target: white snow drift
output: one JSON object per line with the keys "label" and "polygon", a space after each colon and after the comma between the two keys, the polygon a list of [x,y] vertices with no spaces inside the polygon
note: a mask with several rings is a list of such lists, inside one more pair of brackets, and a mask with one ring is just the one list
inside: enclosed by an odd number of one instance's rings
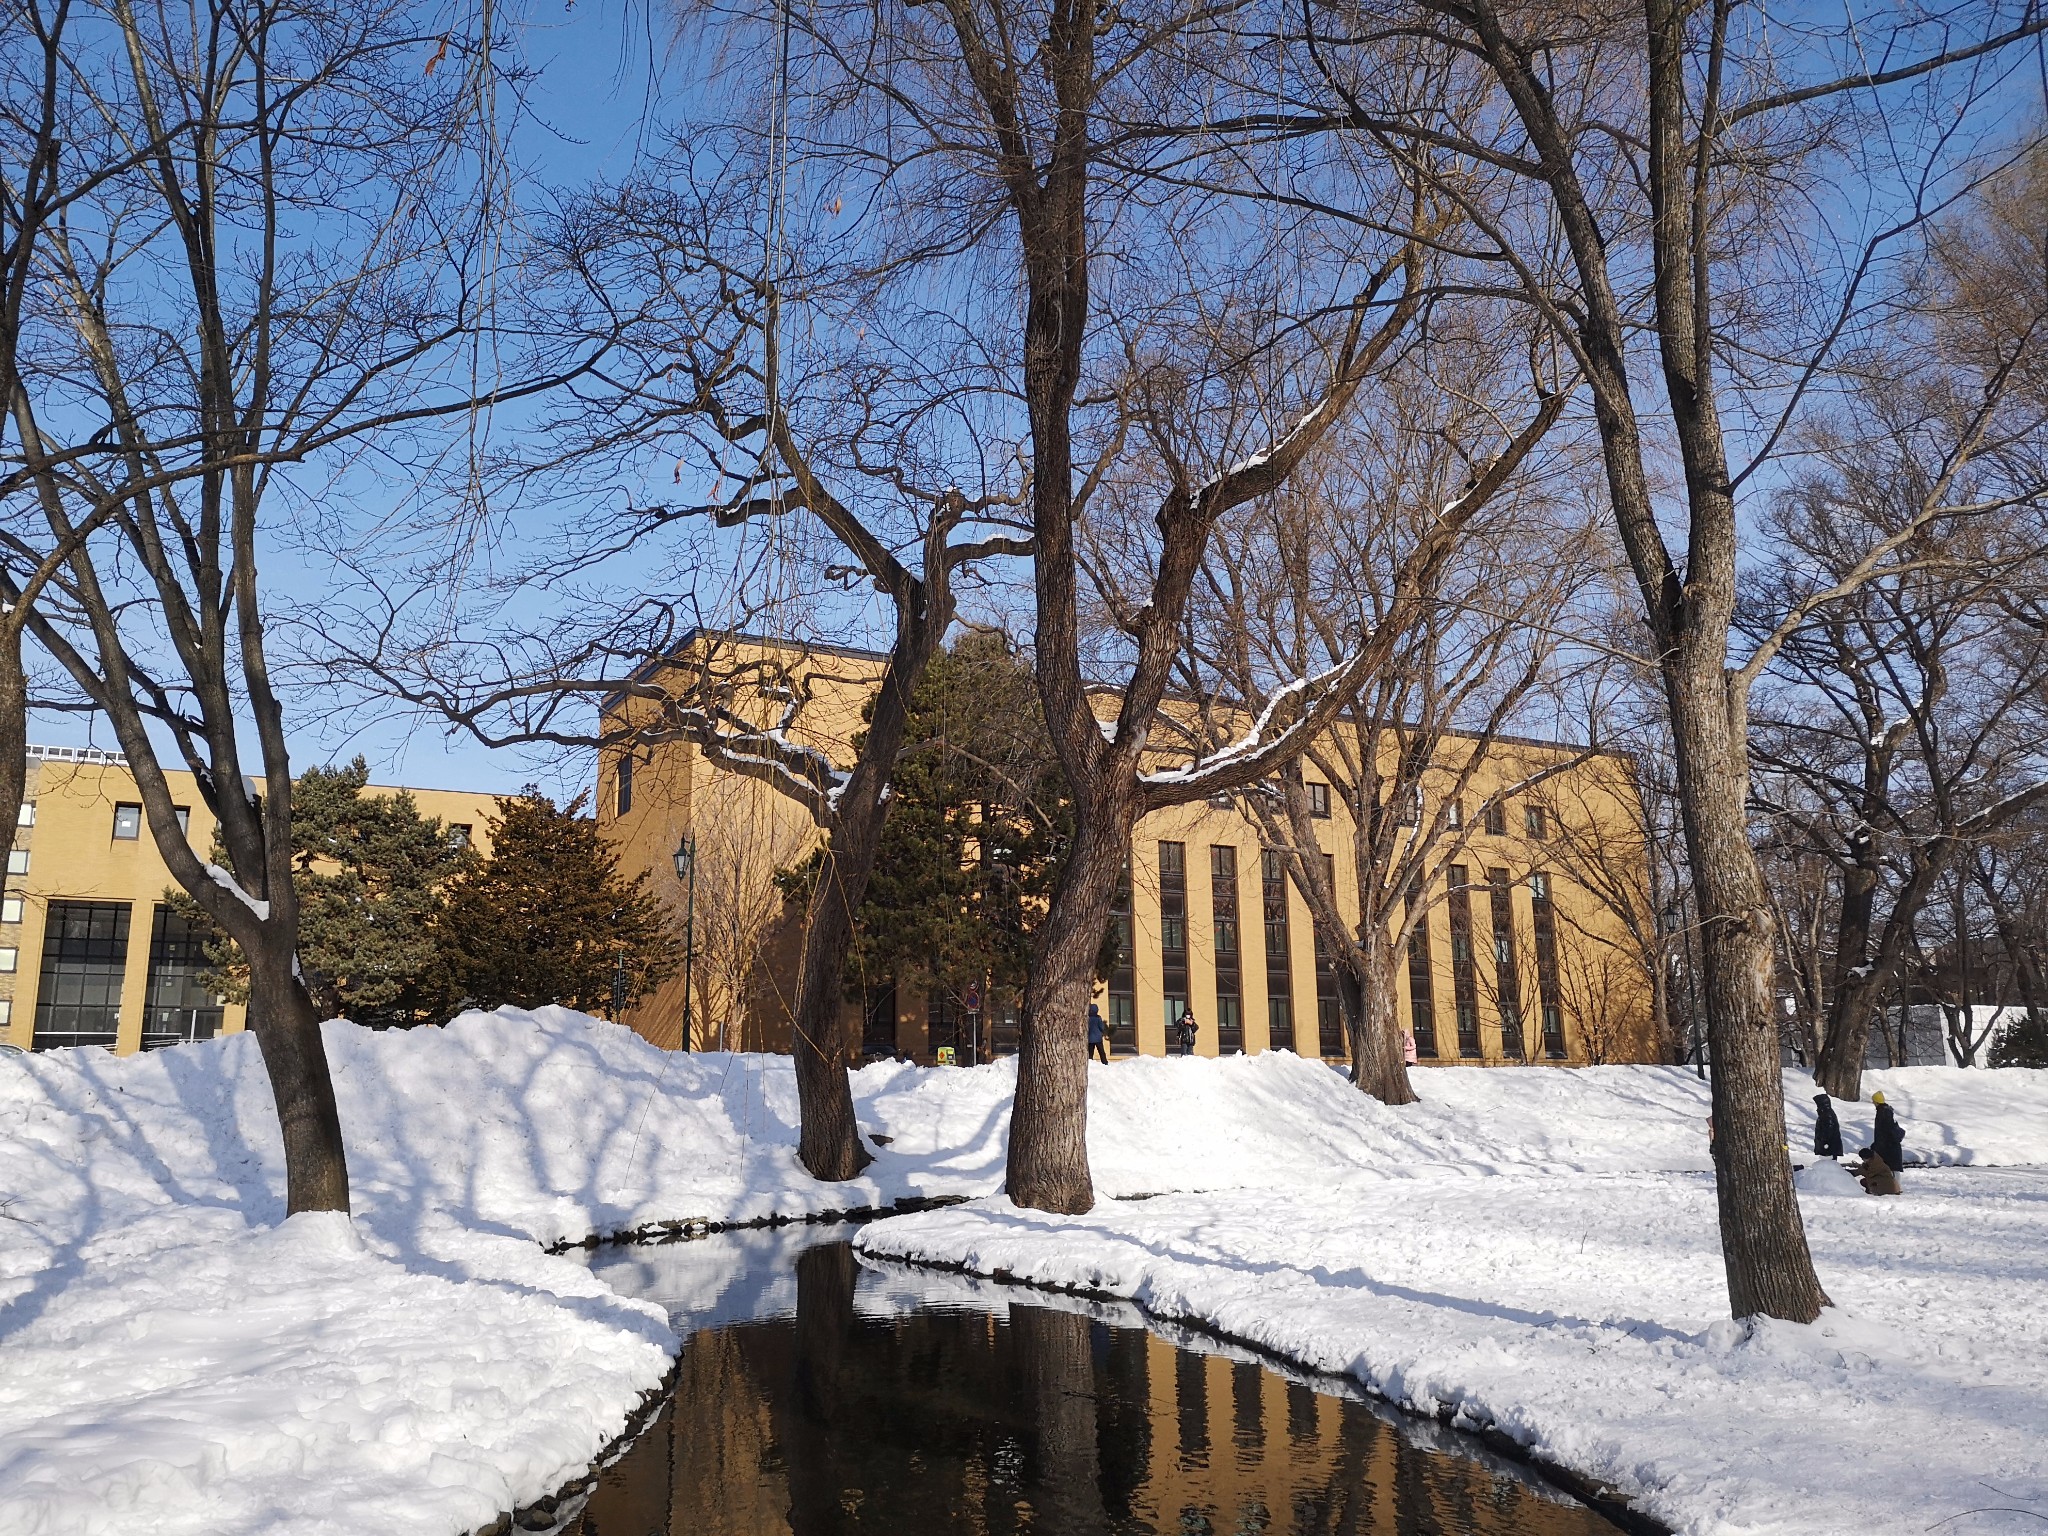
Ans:
{"label": "white snow drift", "polygon": [[[999,1188],[1014,1070],[874,1066],[854,1075],[856,1107],[877,1159],[852,1185],[818,1185],[796,1164],[794,1080],[786,1057],[667,1054],[615,1026],[553,1009],[466,1015],[446,1028],[388,1035],[328,1025],[358,1221],[283,1217],[281,1156],[258,1052],[246,1036],[118,1060],[96,1049],[0,1059],[0,1524],[12,1533],[463,1532],[579,1471],[663,1371],[674,1340],[656,1309],[612,1296],[582,1265],[545,1256],[539,1245],[668,1220],[736,1221],[886,1204],[904,1195],[990,1196]],[[1948,1500],[1965,1463],[2046,1495],[2038,1465],[2010,1447],[2048,1427],[2037,1290],[2048,1208],[2041,1175],[1910,1170],[1903,1202],[1804,1195],[1824,1275],[1843,1305],[1823,1331],[1770,1329],[1746,1344],[1725,1324],[1706,1164],[1704,1085],[1682,1069],[1434,1070],[1417,1078],[1427,1103],[1395,1112],[1364,1100],[1322,1065],[1269,1054],[1245,1060],[1131,1060],[1092,1069],[1090,1136],[1099,1194],[1126,1197],[1077,1222],[1018,1216],[999,1201],[866,1227],[870,1247],[1115,1290],[1365,1377],[1398,1398],[1463,1402],[1556,1458],[1620,1483],[1691,1529],[1850,1530],[1885,1498]],[[1933,1164],[2048,1163],[2048,1074],[1915,1070],[1873,1075],[1906,1118],[1908,1155]],[[1922,1411],[1949,1426],[1921,1484],[1874,1478],[1843,1448],[1862,1419],[1917,1465]],[[1795,1148],[1809,1134],[1811,1085],[1786,1080]],[[1987,1353],[1993,1324],[2014,1328],[2010,1349]],[[1843,1107],[1854,1146],[1869,1111]]]}

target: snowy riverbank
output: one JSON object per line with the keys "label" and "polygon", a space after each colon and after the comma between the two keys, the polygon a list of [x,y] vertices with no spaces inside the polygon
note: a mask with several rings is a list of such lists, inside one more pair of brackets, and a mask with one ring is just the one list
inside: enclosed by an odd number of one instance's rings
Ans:
{"label": "snowy riverbank", "polygon": [[[358,1220],[282,1218],[282,1162],[258,1053],[245,1036],[119,1060],[94,1050],[0,1059],[0,1523],[10,1533],[464,1532],[578,1472],[664,1371],[675,1342],[657,1310],[619,1298],[541,1245],[666,1221],[744,1221],[999,1189],[1013,1070],[873,1066],[855,1075],[856,1103],[877,1160],[853,1185],[818,1185],[795,1162],[795,1087],[786,1057],[669,1056],[610,1024],[545,1010],[466,1016],[444,1029],[385,1035],[328,1025]],[[1425,1104],[1393,1112],[1363,1099],[1320,1064],[1274,1055],[1222,1061],[1123,1060],[1092,1075],[1091,1141],[1099,1194],[1125,1197],[1074,1223],[1020,1218],[995,1201],[865,1228],[874,1247],[1114,1290],[1252,1336],[1249,1315],[1272,1316],[1273,1346],[1406,1394],[1456,1395],[1573,1466],[1628,1485],[1702,1529],[1851,1529],[1850,1521],[1773,1526],[1801,1467],[1816,1500],[1870,1481],[1829,1420],[1783,1474],[1751,1473],[1714,1425],[1741,1422],[1753,1395],[1805,1360],[1814,1400],[1873,1413],[1936,1373],[1951,1417],[1944,1458],[1977,1461],[2048,1497],[2000,1437],[2042,1433],[2041,1349],[2022,1297],[2038,1285],[2048,1181],[2031,1174],[1910,1173],[1908,1201],[1809,1200],[1816,1245],[1852,1336],[1828,1344],[1736,1343],[1713,1323],[1722,1306],[1705,1157],[1705,1088],[1683,1069],[1435,1070],[1418,1076]],[[1954,1164],[2048,1163],[2048,1074],[1914,1070],[1874,1076],[1906,1118],[1909,1155]],[[1809,1085],[1787,1076],[1795,1145],[1810,1126]],[[1609,1355],[1645,1375],[1624,1391],[1611,1371],[1560,1365]],[[1692,1448],[1675,1444],[1686,1401],[1713,1415]],[[1969,1330],[1996,1320],[2014,1345],[1994,1358]],[[1903,1448],[1895,1418],[1870,1433]],[[1869,1111],[1843,1111],[1852,1143]]]}

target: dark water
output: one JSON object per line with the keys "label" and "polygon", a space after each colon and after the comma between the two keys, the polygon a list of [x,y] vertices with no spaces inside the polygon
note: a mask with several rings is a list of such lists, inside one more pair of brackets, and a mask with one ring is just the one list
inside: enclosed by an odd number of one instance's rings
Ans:
{"label": "dark water", "polygon": [[1472,1442],[1343,1392],[1339,1383],[1297,1380],[1201,1339],[1168,1340],[1132,1311],[859,1261],[848,1244],[814,1229],[601,1252],[592,1263],[616,1289],[662,1301],[687,1335],[674,1401],[603,1481],[572,1530],[586,1536],[796,1536],[1141,1533],[1354,1533],[1381,1536],[1612,1536],[1615,1527]]}

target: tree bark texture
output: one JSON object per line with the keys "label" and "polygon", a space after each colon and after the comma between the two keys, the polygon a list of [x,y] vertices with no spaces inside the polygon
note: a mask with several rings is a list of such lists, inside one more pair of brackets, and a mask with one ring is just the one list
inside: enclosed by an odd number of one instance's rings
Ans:
{"label": "tree bark texture", "polygon": [[1389,1106],[1419,1102],[1407,1072],[1403,1032],[1398,1016],[1394,948],[1378,921],[1368,919],[1336,970],[1340,1002],[1352,1061],[1354,1086]]}
{"label": "tree bark texture", "polygon": [[350,1212],[350,1189],[339,1115],[317,1009],[297,974],[290,935],[266,933],[256,943],[242,942],[250,970],[249,1030],[256,1036],[276,1104],[285,1153],[288,1214],[315,1211]]}
{"label": "tree bark texture", "polygon": [[1775,949],[1769,902],[1747,832],[1747,752],[1724,701],[1721,660],[1726,632],[1718,645],[1695,642],[1666,672],[1691,866],[1701,918],[1702,970],[1712,1058],[1711,1099],[1714,1118],[1717,1210],[1732,1314],[1812,1321],[1828,1303],[1813,1267],[1792,1181],[1784,1118],[1779,1042],[1772,987]]}
{"label": "tree bark texture", "polygon": [[846,783],[809,900],[792,1035],[800,1114],[799,1158],[817,1179],[833,1182],[854,1178],[872,1159],[860,1139],[847,1072],[851,1046],[843,1020],[844,970],[856,916],[869,881],[890,804],[885,793],[905,732],[911,695],[936,646],[921,610],[903,615],[898,641],[884,676],[858,762]]}
{"label": "tree bark texture", "polygon": [[1136,818],[1136,807],[1105,794],[1098,802],[1078,801],[1075,838],[1052,899],[1026,989],[1025,1010],[1007,1165],[1007,1193],[1016,1204],[1063,1214],[1080,1214],[1092,1208],[1094,1197],[1086,1144],[1088,1062],[1085,1015],[1094,990],[1095,964],[1111,914]]}

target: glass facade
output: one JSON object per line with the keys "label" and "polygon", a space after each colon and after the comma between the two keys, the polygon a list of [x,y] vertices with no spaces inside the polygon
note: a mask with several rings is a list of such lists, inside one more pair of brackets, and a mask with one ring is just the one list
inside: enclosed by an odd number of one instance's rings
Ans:
{"label": "glass facade", "polygon": [[1566,1055],[1558,955],[1556,915],[1548,873],[1538,872],[1530,877],[1539,998],[1541,1008],[1542,1044],[1545,1057],[1561,1060]]}
{"label": "glass facade", "polygon": [[1290,932],[1288,906],[1288,884],[1284,859],[1278,851],[1267,850],[1261,855],[1261,884],[1268,1001],[1269,1048],[1297,1050],[1292,1002]]}
{"label": "glass facade", "polygon": [[[1414,925],[1408,943],[1408,964],[1410,991],[1411,1030],[1419,1059],[1435,1059],[1438,1054],[1434,1006],[1433,960],[1429,914],[1426,908],[1414,917]],[[1409,889],[1407,901],[1411,911],[1422,902],[1423,893],[1418,882]]]}
{"label": "glass facade", "polygon": [[1188,1008],[1187,895],[1184,843],[1162,841],[1158,846],[1161,922],[1161,951],[1164,1025],[1171,1030]]}
{"label": "glass facade", "polygon": [[1450,936],[1458,1049],[1460,1057],[1475,1058],[1482,1054],[1479,1034],[1476,971],[1473,953],[1473,933],[1468,872],[1466,866],[1454,865],[1447,869],[1448,894],[1447,901]]}
{"label": "glass facade", "polygon": [[53,901],[48,904],[33,1043],[36,1050],[91,1044],[113,1047],[118,1032],[120,1001],[129,940],[130,908],[128,903]]}
{"label": "glass facade", "polygon": [[1216,1039],[1219,1054],[1241,1053],[1244,1047],[1243,1034],[1241,970],[1241,938],[1238,901],[1236,848],[1220,845],[1211,847],[1212,915],[1216,1001]]}
{"label": "glass facade", "polygon": [[1488,874],[1490,915],[1493,935],[1496,989],[1503,1054],[1512,1059],[1524,1059],[1527,1053],[1513,919],[1512,886],[1504,869],[1490,868]]}
{"label": "glass facade", "polygon": [[224,1008],[200,980],[209,967],[204,949],[214,930],[202,920],[190,919],[164,904],[156,904],[153,915],[142,1046],[144,1050],[210,1038],[221,1031]]}

